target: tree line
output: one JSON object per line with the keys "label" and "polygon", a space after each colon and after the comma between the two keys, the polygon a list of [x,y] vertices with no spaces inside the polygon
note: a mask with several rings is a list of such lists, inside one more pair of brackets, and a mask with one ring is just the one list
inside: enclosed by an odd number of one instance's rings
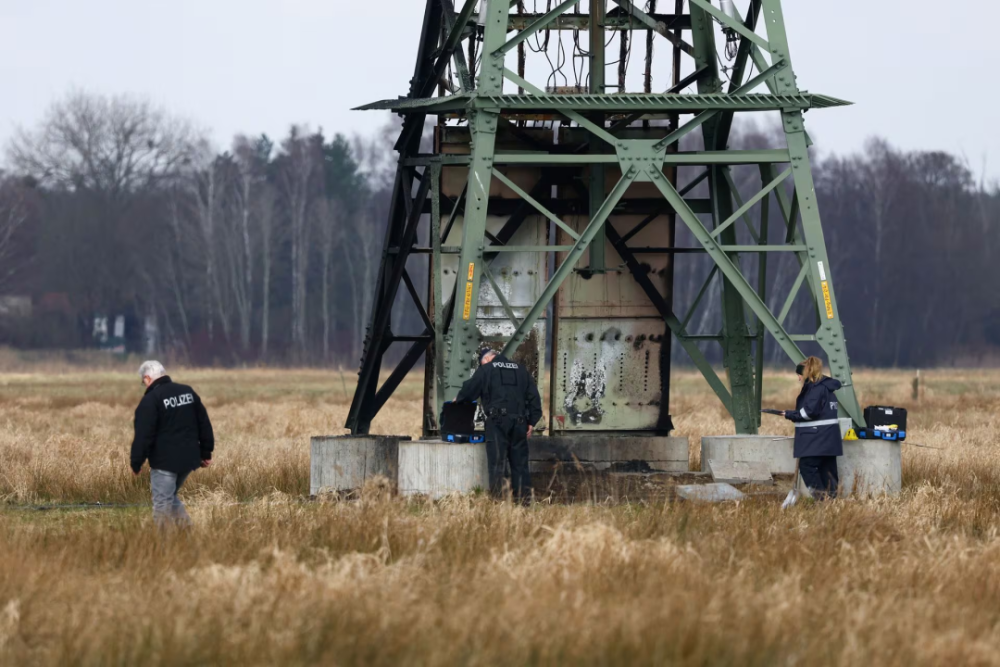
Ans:
{"label": "tree line", "polygon": [[[125,348],[200,363],[356,364],[360,357],[375,286],[395,165],[392,145],[399,126],[390,121],[375,137],[349,136],[293,125],[285,137],[236,136],[227,150],[217,151],[195,126],[141,99],[73,93],[55,103],[36,127],[20,130],[6,148],[6,168],[0,176],[0,344],[38,348],[92,348],[96,315],[125,318]],[[993,249],[1000,248],[1000,192],[977,177],[962,159],[943,152],[901,151],[883,140],[872,140],[858,154],[829,156],[814,163],[816,185],[838,298],[855,364],[918,366],[993,358],[1000,349],[1000,303],[988,278]],[[675,303],[691,303],[710,269],[703,259],[679,260],[675,271]],[[767,302],[776,313],[799,272],[794,258],[787,255],[770,263]],[[733,148],[781,145],[767,132],[749,126],[735,135]],[[798,302],[786,321],[789,330],[808,331],[815,316],[808,303]],[[688,328],[710,333],[720,326],[718,298]],[[734,172],[745,201],[760,187],[759,177],[743,166]],[[421,328],[418,314],[400,309],[398,331]],[[10,317],[21,295],[31,296],[30,316]],[[757,256],[742,255],[743,269],[752,276]],[[426,288],[426,270],[413,270],[418,291]],[[678,246],[689,242],[679,228]],[[772,210],[772,231],[779,215]]]}
{"label": "tree line", "polygon": [[349,137],[293,125],[285,137],[236,136],[229,149],[218,153],[192,124],[142,100],[75,93],[54,104],[37,128],[19,131],[8,147],[0,210],[22,223],[0,230],[0,260],[16,254],[0,287],[5,294],[32,294],[37,305],[31,319],[5,329],[7,342],[22,346],[71,348],[92,346],[94,315],[125,316],[126,349],[144,352],[146,347],[196,363],[274,362],[304,364],[358,359],[379,260],[388,188],[394,175],[391,148],[393,127],[374,137]]}

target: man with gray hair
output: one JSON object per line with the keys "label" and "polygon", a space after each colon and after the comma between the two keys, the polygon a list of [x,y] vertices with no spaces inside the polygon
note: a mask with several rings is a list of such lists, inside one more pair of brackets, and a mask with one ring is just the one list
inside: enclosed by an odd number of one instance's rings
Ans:
{"label": "man with gray hair", "polygon": [[200,398],[191,387],[173,382],[160,362],[151,360],[140,365],[139,373],[146,391],[135,412],[135,434],[131,449],[131,469],[138,476],[145,461],[149,460],[154,520],[159,527],[171,525],[190,526],[190,520],[177,492],[192,471],[210,465],[214,446],[213,430],[206,410]]}

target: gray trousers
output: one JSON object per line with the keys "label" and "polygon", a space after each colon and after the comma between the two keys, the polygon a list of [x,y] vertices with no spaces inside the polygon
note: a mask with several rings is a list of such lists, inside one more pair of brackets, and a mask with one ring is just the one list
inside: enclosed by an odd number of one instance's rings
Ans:
{"label": "gray trousers", "polygon": [[187,527],[191,525],[191,521],[183,504],[177,494],[190,472],[179,474],[163,470],[152,469],[150,475],[151,483],[154,521],[158,527],[176,526]]}

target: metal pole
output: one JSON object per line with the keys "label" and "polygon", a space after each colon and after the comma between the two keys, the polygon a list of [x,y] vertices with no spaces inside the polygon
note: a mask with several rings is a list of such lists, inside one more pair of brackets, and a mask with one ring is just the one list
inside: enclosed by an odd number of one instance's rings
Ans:
{"label": "metal pole", "polygon": [[[606,93],[605,76],[606,61],[605,30],[606,0],[590,0],[590,54],[589,93],[602,95]],[[589,214],[592,219],[597,213],[604,201],[606,194],[606,168],[602,165],[593,164],[589,168]],[[592,272],[601,273],[606,269],[606,243],[603,224],[589,250],[589,267]],[[606,148],[601,142],[590,141],[590,154],[606,154]],[[600,127],[604,127],[604,114],[595,113],[588,118]]]}

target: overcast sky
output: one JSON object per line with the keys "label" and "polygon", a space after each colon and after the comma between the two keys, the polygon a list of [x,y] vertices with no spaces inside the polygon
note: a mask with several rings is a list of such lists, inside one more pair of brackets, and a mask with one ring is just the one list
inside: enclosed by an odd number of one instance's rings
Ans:
{"label": "overcast sky", "polygon": [[[16,126],[37,123],[49,103],[73,87],[104,93],[139,93],[203,125],[220,146],[227,146],[236,132],[282,135],[291,123],[304,123],[333,132],[371,132],[387,119],[379,112],[352,112],[353,106],[406,93],[421,24],[424,0],[357,1],[335,0],[0,0],[0,142],[6,143]],[[906,149],[943,149],[965,155],[977,171],[987,158],[989,175],[1000,178],[1000,133],[996,129],[998,95],[994,72],[999,50],[1000,3],[979,0],[953,5],[928,0],[784,0],[794,66],[802,88],[854,101],[853,107],[810,112],[807,125],[824,152],[845,152],[859,149],[866,138],[877,134]]]}

